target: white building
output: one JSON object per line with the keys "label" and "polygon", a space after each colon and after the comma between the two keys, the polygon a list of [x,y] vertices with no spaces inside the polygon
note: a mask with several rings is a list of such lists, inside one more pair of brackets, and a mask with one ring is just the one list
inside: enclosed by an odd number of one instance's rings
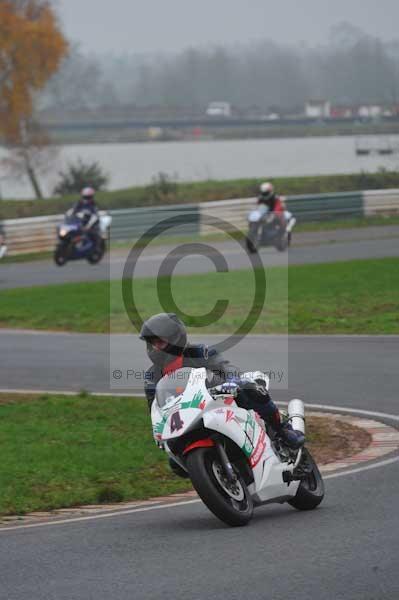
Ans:
{"label": "white building", "polygon": [[305,106],[305,114],[307,118],[317,119],[330,117],[331,113],[331,102],[324,100],[309,100]]}
{"label": "white building", "polygon": [[212,117],[230,117],[232,114],[231,107],[230,103],[226,102],[219,101],[219,102],[215,101],[210,103],[209,104],[206,111],[206,115]]}
{"label": "white building", "polygon": [[377,105],[363,105],[359,107],[358,111],[358,115],[360,118],[367,119],[377,118],[381,116],[383,112],[383,110],[381,106]]}

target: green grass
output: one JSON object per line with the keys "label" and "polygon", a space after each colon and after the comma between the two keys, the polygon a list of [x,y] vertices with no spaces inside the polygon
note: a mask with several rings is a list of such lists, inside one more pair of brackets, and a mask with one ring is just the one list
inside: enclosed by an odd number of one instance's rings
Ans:
{"label": "green grass", "polygon": [[[191,490],[191,482],[177,477],[169,470],[165,454],[158,449],[153,441],[151,424],[146,401],[138,398],[100,397],[81,394],[77,396],[49,395],[33,395],[24,397],[10,394],[0,394],[0,439],[1,449],[0,474],[0,516],[24,514],[28,512],[89,504],[117,503],[134,499],[143,499]],[[307,441],[315,444],[316,457],[320,447],[327,452],[330,434],[324,419],[309,417]]]}
{"label": "green grass", "polygon": [[[180,204],[195,203],[214,200],[239,198],[255,196],[258,192],[260,182],[268,177],[266,170],[264,177],[255,179],[242,179],[221,181],[215,180],[187,183],[178,183],[176,188],[172,185],[169,193],[163,193],[157,185],[136,187],[108,192],[101,192],[96,195],[100,207],[106,209],[129,208],[133,207],[172,204]],[[382,169],[375,173],[360,172],[355,174],[319,176],[273,178],[276,189],[285,195],[322,193],[336,193],[348,191],[359,191],[367,189],[379,189],[399,187],[399,171],[387,171]],[[0,201],[0,215],[2,219],[34,216],[63,213],[69,208],[76,199],[76,195],[66,197],[24,201],[4,200]]]}
{"label": "green grass", "polygon": [[[267,287],[266,300],[261,316],[254,325],[251,333],[272,333],[288,331],[292,333],[320,333],[389,334],[399,333],[399,258],[373,259],[328,264],[291,266],[288,270],[281,267],[266,269]],[[120,281],[107,282],[81,283],[23,289],[7,290],[0,293],[0,326],[104,333],[110,330],[110,317],[112,332],[135,332],[129,320],[122,302]],[[254,294],[254,274],[250,271],[234,271],[227,273],[211,273],[204,275],[177,276],[173,278],[172,292],[179,309],[191,316],[184,319],[192,333],[216,333],[233,332],[240,326],[252,303]],[[164,310],[175,310],[167,303],[160,304],[155,279],[135,279],[133,289],[139,314],[144,318]],[[228,308],[219,322],[198,329],[196,317],[209,312],[214,306],[216,299],[229,299]],[[165,298],[164,289],[160,295]]]}
{"label": "green grass", "polygon": [[46,510],[83,504],[112,503],[134,498],[141,499],[190,489],[190,484],[172,475],[166,463],[165,456],[154,444],[146,402],[142,399],[112,397],[108,398],[87,396],[60,396],[35,397],[22,401],[0,395],[0,441],[1,449],[0,476],[0,515],[19,514],[36,510]]}
{"label": "green grass", "polygon": [[299,223],[295,226],[294,233],[294,238],[296,233],[304,232],[327,231],[332,230],[365,228],[373,226],[380,226],[399,225],[399,215],[382,215],[380,216],[376,216],[353,218],[344,218],[337,220],[329,220],[305,223]]}

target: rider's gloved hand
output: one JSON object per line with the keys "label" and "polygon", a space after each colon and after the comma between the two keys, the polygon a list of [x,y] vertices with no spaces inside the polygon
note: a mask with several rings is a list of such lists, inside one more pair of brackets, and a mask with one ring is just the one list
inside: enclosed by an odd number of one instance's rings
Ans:
{"label": "rider's gloved hand", "polygon": [[239,389],[239,387],[237,383],[233,382],[226,382],[224,383],[219,385],[214,388],[213,389],[218,393],[223,394],[227,394],[236,397],[238,393]]}

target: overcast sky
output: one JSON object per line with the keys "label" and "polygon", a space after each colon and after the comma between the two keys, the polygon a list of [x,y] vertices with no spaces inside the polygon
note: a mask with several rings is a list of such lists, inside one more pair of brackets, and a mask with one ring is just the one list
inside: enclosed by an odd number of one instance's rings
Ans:
{"label": "overcast sky", "polygon": [[388,39],[398,37],[399,0],[155,0],[56,0],[64,29],[68,38],[80,42],[85,50],[100,52],[126,52],[175,51],[191,45],[195,46],[221,43],[248,42],[266,37],[285,42],[307,41],[313,44],[323,41],[332,25],[342,21],[348,21],[369,33]]}

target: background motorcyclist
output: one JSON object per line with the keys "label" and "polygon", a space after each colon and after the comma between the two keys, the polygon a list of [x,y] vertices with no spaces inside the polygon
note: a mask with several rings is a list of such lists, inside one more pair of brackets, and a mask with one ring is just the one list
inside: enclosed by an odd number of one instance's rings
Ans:
{"label": "background motorcyclist", "polygon": [[4,257],[5,256],[7,252],[7,248],[4,230],[1,221],[0,222],[0,259]]}
{"label": "background motorcyclist", "polygon": [[264,205],[268,207],[271,212],[275,213],[276,217],[278,218],[283,226],[285,226],[285,215],[286,207],[284,197],[276,195],[273,184],[269,182],[263,182],[260,186],[259,190],[258,201],[257,200],[258,205]]}
{"label": "background motorcyclist", "polygon": [[81,192],[81,197],[67,213],[67,216],[78,216],[82,221],[83,229],[95,244],[97,244],[100,235],[99,228],[99,218],[98,209],[95,200],[95,190],[90,187],[85,187]]}
{"label": "background motorcyclist", "polygon": [[188,344],[187,339],[187,332],[183,323],[174,313],[162,313],[153,316],[143,323],[139,338],[146,342],[148,356],[153,364],[145,375],[145,393],[150,408],[155,397],[155,389],[158,382],[162,377],[184,367],[205,368],[213,373],[213,380],[209,381],[208,387],[215,387],[222,384],[229,384],[236,387],[237,395],[237,404],[242,408],[255,410],[265,422],[289,447],[298,448],[304,441],[302,434],[293,430],[291,426],[281,421],[279,410],[272,400],[263,380],[249,381],[243,378],[243,374],[213,348],[202,344]]}

